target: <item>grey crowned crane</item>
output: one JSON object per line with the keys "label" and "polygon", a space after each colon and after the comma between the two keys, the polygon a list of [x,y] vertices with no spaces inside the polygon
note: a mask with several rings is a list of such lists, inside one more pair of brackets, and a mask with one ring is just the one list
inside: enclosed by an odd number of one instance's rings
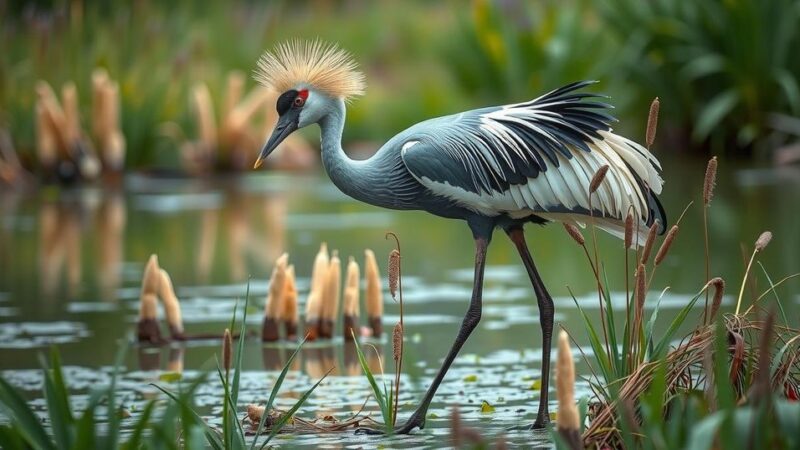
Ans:
{"label": "grey crowned crane", "polygon": [[[660,164],[644,147],[612,132],[609,124],[616,120],[606,112],[610,106],[597,100],[600,96],[580,90],[593,82],[575,82],[527,102],[479,109],[423,121],[396,135],[367,160],[351,160],[341,146],[347,100],[364,93],[364,79],[350,55],[336,46],[319,42],[291,41],[262,56],[254,76],[260,83],[281,93],[277,101],[278,122],[256,161],[256,168],[292,131],[317,123],[321,130],[321,156],[324,167],[334,184],[347,195],[371,205],[398,210],[423,210],[441,217],[464,220],[472,231],[476,248],[472,298],[456,338],[418,408],[396,432],[407,433],[417,427],[423,428],[429,403],[457,354],[480,320],[485,257],[495,228],[502,228],[518,250],[537,297],[543,339],[541,396],[533,428],[543,428],[549,423],[548,400],[551,342],[554,306],[526,244],[523,228],[526,223],[545,224],[551,222],[583,223],[591,215],[596,226],[620,237],[630,210],[639,221],[633,245],[644,242],[646,230],[658,219],[662,233],[666,223],[664,211],[656,196],[661,192]],[[609,166],[604,182],[589,198],[590,180],[600,167]]]}

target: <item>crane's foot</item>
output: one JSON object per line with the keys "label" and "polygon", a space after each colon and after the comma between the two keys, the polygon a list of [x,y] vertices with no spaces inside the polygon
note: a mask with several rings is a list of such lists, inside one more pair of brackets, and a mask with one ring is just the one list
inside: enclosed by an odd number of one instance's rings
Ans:
{"label": "crane's foot", "polygon": [[551,423],[548,413],[537,417],[533,424],[527,425],[521,425],[513,427],[506,429],[509,431],[537,431],[546,430],[550,427]]}
{"label": "crane's foot", "polygon": [[[392,433],[395,434],[410,434],[410,432],[416,428],[423,429],[425,424],[424,418],[420,419],[414,414],[402,425],[395,427]],[[385,435],[386,433],[385,429],[378,429],[374,428],[360,427],[355,430],[355,434],[378,435]]]}

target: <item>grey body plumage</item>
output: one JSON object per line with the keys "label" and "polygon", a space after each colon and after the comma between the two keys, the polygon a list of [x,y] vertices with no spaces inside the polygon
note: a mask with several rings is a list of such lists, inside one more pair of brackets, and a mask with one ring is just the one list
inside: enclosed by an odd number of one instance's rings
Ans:
{"label": "grey body plumage", "polygon": [[[334,184],[348,196],[380,207],[403,210],[423,210],[438,216],[464,220],[471,229],[476,247],[472,298],[456,338],[418,408],[396,432],[404,434],[425,424],[426,412],[441,381],[464,343],[480,321],[486,252],[496,228],[502,229],[514,244],[521,257],[537,299],[542,333],[542,381],[538,411],[533,428],[543,428],[549,421],[548,403],[550,356],[554,307],[525,241],[523,226],[530,222],[543,224],[552,221],[581,224],[591,218],[594,225],[622,238],[626,216],[632,214],[638,221],[632,245],[644,242],[647,228],[657,220],[663,233],[667,220],[657,196],[663,187],[658,161],[643,146],[611,132],[612,118],[601,96],[580,91],[592,82],[573,83],[524,103],[478,109],[421,122],[394,136],[371,157],[361,161],[351,160],[342,149],[341,141],[346,115],[345,99],[363,93],[363,78],[346,52],[317,42],[307,44],[292,42],[261,58],[258,79],[283,93],[278,106],[279,121],[256,162],[256,167],[293,130],[317,123],[321,130],[322,163]],[[604,182],[592,193],[588,192],[591,178],[602,166],[608,166]]]}

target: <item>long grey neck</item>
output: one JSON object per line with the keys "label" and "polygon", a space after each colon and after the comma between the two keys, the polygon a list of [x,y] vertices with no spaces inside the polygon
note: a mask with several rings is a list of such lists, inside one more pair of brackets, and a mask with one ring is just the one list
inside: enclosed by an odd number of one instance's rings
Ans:
{"label": "long grey neck", "polygon": [[411,178],[402,163],[399,152],[385,147],[380,149],[377,153],[367,160],[351,160],[342,149],[341,142],[346,115],[344,101],[337,100],[320,121],[322,161],[326,171],[333,182],[342,192],[358,200],[378,206],[395,209],[408,209],[403,187]]}

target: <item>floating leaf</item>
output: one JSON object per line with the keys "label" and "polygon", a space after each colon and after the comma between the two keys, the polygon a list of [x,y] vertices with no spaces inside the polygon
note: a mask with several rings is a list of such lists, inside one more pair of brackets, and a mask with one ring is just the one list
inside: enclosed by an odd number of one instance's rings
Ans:
{"label": "floating leaf", "polygon": [[486,414],[495,412],[495,407],[488,403],[487,401],[483,400],[481,404],[481,413],[482,413]]}
{"label": "floating leaf", "polygon": [[542,386],[542,381],[539,379],[537,379],[532,382],[529,388],[531,390],[540,390]]}
{"label": "floating leaf", "polygon": [[435,413],[429,413],[427,417],[430,419],[437,419],[440,417]]}
{"label": "floating leaf", "polygon": [[182,378],[182,373],[178,372],[166,372],[159,375],[158,380],[164,382],[170,383],[174,383],[180,381]]}
{"label": "floating leaf", "polygon": [[473,374],[472,374],[465,376],[463,380],[465,382],[476,382],[478,379],[477,375]]}

